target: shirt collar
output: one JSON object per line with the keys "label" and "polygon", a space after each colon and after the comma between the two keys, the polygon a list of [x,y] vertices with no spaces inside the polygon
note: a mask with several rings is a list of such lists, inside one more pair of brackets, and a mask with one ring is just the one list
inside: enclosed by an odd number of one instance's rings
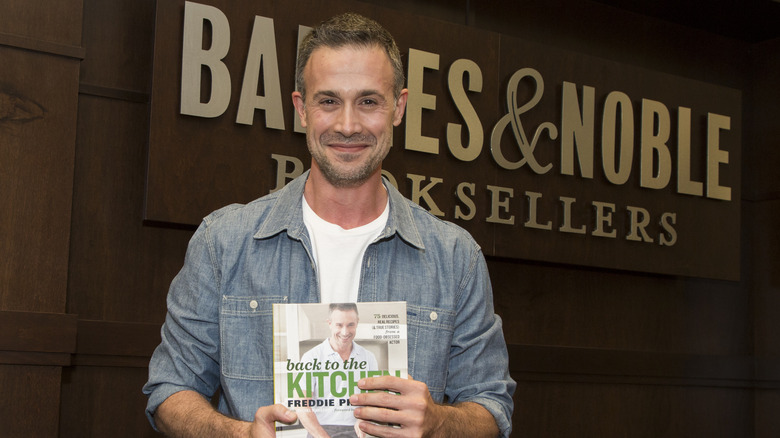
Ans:
{"label": "shirt collar", "polygon": [[[307,232],[303,221],[302,204],[302,197],[309,170],[289,183],[285,187],[269,196],[268,200],[274,202],[266,219],[262,223],[254,236],[255,239],[265,239],[286,231],[289,236],[300,241]],[[419,249],[424,249],[424,245],[418,229],[413,218],[412,207],[407,199],[391,184],[383,177],[383,183],[387,189],[390,206],[390,213],[387,224],[378,239],[388,238],[397,233],[407,243]]]}

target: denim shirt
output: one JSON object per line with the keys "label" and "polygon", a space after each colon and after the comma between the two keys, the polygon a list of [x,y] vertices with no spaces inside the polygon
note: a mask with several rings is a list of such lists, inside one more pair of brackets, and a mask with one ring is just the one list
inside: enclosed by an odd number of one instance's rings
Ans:
{"label": "denim shirt", "polygon": [[[251,422],[258,407],[273,404],[272,303],[320,302],[319,286],[311,252],[311,242],[302,219],[301,201],[307,173],[280,190],[245,205],[230,205],[207,216],[190,241],[183,267],[170,286],[167,317],[161,331],[162,341],[153,354],[144,391],[149,397],[146,413],[153,426],[155,409],[168,397],[178,391],[193,390],[209,398],[220,388],[218,410],[231,417]],[[390,201],[390,215],[384,230],[366,251],[362,265],[358,301],[407,301],[409,375],[426,383],[435,402],[457,403],[469,401],[481,404],[494,416],[503,437],[510,434],[515,384],[508,373],[508,356],[499,317],[494,313],[491,287],[483,252],[467,232],[451,223],[442,221],[402,196],[392,185],[386,183]]]}

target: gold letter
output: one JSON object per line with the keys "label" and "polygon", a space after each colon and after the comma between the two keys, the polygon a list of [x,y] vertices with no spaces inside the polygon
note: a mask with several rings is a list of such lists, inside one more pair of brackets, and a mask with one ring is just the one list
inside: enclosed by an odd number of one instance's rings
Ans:
{"label": "gold letter", "polygon": [[576,146],[577,154],[581,176],[585,178],[593,178],[594,132],[595,88],[583,85],[582,101],[582,109],[580,110],[576,85],[572,83],[564,81],[563,86],[562,118],[561,129],[561,173],[565,175],[574,175],[574,151]]}
{"label": "gold letter", "polygon": [[406,149],[435,154],[439,154],[439,138],[422,136],[422,115],[423,109],[436,110],[436,96],[423,93],[423,78],[425,68],[439,70],[439,55],[410,48],[409,52],[408,81],[408,98],[406,110]]}
{"label": "gold letter", "polygon": [[[284,123],[280,82],[273,20],[265,17],[256,16],[254,23],[244,75],[236,122],[241,124],[252,125],[254,118],[254,112],[257,108],[265,110],[266,126],[273,129],[284,130]],[[261,67],[262,69],[264,96],[257,96],[258,84]]]}
{"label": "gold letter", "polygon": [[425,188],[421,189],[421,182],[425,180],[426,176],[411,174],[407,174],[407,178],[412,181],[412,194],[410,198],[412,201],[420,205],[421,198],[424,199],[429,208],[430,213],[437,216],[443,217],[446,214],[438,208],[428,192],[433,187],[438,184],[443,182],[443,179],[439,178],[431,177],[431,181]]}
{"label": "gold letter", "polygon": [[455,205],[455,219],[470,220],[474,218],[476,211],[474,201],[465,194],[466,189],[469,189],[470,195],[473,196],[475,191],[475,184],[464,182],[458,185],[456,191],[456,196],[468,209],[468,213],[464,214],[459,205]]}
{"label": "gold letter", "polygon": [[465,59],[459,59],[454,62],[450,68],[448,79],[448,87],[456,107],[460,112],[468,128],[469,136],[469,142],[468,146],[463,146],[461,139],[462,125],[451,123],[447,124],[447,141],[450,151],[454,157],[462,161],[472,161],[478,157],[482,150],[484,139],[483,129],[477,113],[468,98],[466,92],[463,88],[463,77],[465,73],[469,73],[469,91],[482,92],[482,75],[478,65],[473,61]]}
{"label": "gold letter", "polygon": [[[634,149],[634,128],[633,109],[630,98],[624,93],[617,91],[612,91],[606,98],[602,123],[602,166],[607,180],[616,185],[621,185],[627,182],[631,174]],[[620,106],[620,142],[618,149],[615,144],[617,125],[617,110]],[[618,163],[616,157],[619,151]]]}
{"label": "gold letter", "polygon": [[692,181],[690,176],[691,166],[691,112],[690,108],[680,107],[678,109],[678,192],[684,194],[702,196],[703,190],[701,182]]}
{"label": "gold letter", "polygon": [[[513,189],[503,187],[488,185],[487,188],[491,193],[491,215],[486,220],[486,222],[513,225],[514,223],[514,215],[510,215],[509,218],[501,218],[499,215],[499,208],[505,212],[508,212],[509,208],[509,201],[513,196]],[[500,199],[502,193],[508,194],[508,198]]]}
{"label": "gold letter", "polygon": [[[271,156],[277,163],[277,172],[276,187],[270,190],[270,194],[284,187],[286,183],[302,174],[305,169],[301,160],[295,157],[276,154],[272,154]],[[287,169],[290,162],[293,166],[293,169],[288,172]]]}
{"label": "gold letter", "polygon": [[[642,99],[641,151],[640,186],[659,190],[666,187],[671,177],[671,154],[666,144],[670,135],[670,116],[667,108],[663,103],[646,99]],[[656,152],[658,157],[656,170]],[[658,123],[656,131],[656,119]]]}
{"label": "gold letter", "polygon": [[731,200],[731,188],[726,186],[719,186],[719,164],[728,164],[729,160],[729,152],[719,149],[720,143],[720,129],[730,130],[730,117],[708,113],[707,158],[707,197],[729,201]]}

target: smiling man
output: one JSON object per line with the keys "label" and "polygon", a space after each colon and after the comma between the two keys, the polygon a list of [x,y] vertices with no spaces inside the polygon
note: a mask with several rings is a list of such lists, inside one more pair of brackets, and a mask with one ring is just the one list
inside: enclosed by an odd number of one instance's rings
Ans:
{"label": "smiling man", "polygon": [[[381,176],[381,165],[392,144],[393,128],[401,123],[407,99],[400,53],[391,35],[375,21],[355,14],[343,14],[321,24],[306,37],[300,46],[293,102],[307,133],[306,138],[312,157],[311,170],[278,191],[250,203],[226,207],[207,216],[191,240],[184,266],[171,285],[161,343],[151,359],[145,393],[149,395],[147,414],[154,427],[172,436],[230,436],[275,437],[274,422],[294,423],[299,417],[281,405],[273,405],[272,320],[272,303],[403,301],[407,303],[409,379],[383,375],[359,380],[358,387],[365,391],[349,397],[360,432],[380,437],[506,437],[510,434],[515,383],[508,374],[508,357],[499,317],[494,313],[492,291],[483,252],[469,234],[455,225],[437,218],[404,197]],[[337,346],[351,336],[345,332],[331,338]],[[220,389],[216,410],[208,401]]]}

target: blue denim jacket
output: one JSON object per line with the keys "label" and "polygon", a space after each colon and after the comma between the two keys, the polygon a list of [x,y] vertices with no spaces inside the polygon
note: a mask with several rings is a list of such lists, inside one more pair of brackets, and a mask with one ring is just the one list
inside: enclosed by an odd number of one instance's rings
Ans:
{"label": "blue denim jacket", "polygon": [[[302,219],[301,201],[307,173],[281,190],[245,205],[230,205],[207,216],[189,243],[184,266],[172,283],[168,297],[168,313],[161,331],[162,341],[153,354],[149,368],[149,380],[143,390],[149,397],[146,413],[154,426],[153,412],[169,395],[182,390],[194,390],[209,398],[221,386],[218,409],[229,416],[251,422],[258,407],[273,403],[272,303],[320,302],[319,285],[311,256],[311,242]],[[503,436],[509,436],[515,383],[509,376],[507,351],[499,317],[494,314],[490,281],[482,252],[470,235],[455,225],[438,219],[404,197],[388,183],[391,213],[383,233],[368,247],[363,260],[358,301],[407,301],[409,375],[427,384],[434,401],[454,403],[469,401],[479,403],[492,413]]]}

